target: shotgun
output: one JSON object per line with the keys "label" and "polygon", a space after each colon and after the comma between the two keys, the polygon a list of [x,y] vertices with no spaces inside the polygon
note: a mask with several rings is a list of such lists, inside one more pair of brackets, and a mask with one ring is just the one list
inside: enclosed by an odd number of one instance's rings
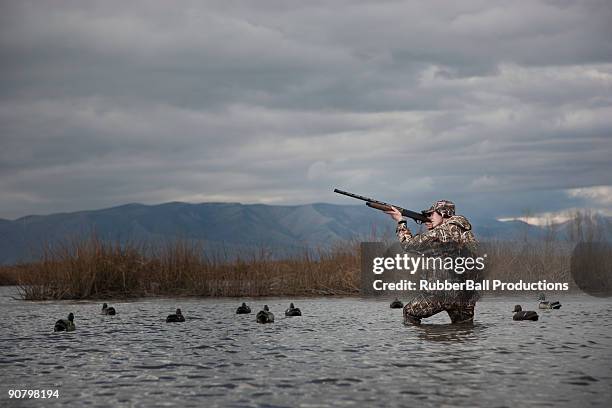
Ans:
{"label": "shotgun", "polygon": [[395,207],[404,216],[413,219],[416,223],[421,223],[429,221],[428,217],[422,213],[420,213],[405,209],[401,207],[380,201],[370,198],[347,192],[339,189],[334,189],[334,192],[340,194],[345,195],[349,197],[365,201],[367,206],[383,211],[391,210],[391,207]]}

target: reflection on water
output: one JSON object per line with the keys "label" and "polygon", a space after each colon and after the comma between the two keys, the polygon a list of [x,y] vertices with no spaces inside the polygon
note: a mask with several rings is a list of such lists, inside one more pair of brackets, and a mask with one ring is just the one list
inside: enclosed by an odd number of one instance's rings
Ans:
{"label": "reflection on water", "polygon": [[[43,401],[46,406],[72,404],[100,406],[130,405],[147,407],[180,403],[186,406],[323,406],[327,405],[384,406],[610,406],[612,378],[612,305],[605,300],[586,297],[563,297],[560,311],[539,311],[539,322],[514,322],[511,310],[516,302],[535,309],[536,299],[485,299],[478,303],[475,325],[455,326],[448,324],[448,316],[443,313],[425,321],[420,327],[404,327],[400,309],[389,309],[387,301],[355,299],[283,299],[247,300],[254,312],[249,315],[234,315],[240,299],[148,299],[132,302],[109,302],[119,313],[115,316],[100,315],[101,302],[51,302],[29,303],[11,299],[11,288],[0,288],[0,352],[1,406],[21,406],[21,402],[7,399],[7,389],[59,389],[60,399]],[[53,323],[71,312],[75,312],[76,333],[53,333]],[[255,324],[255,314],[266,303],[276,315],[276,323],[268,325]],[[282,314],[292,300],[302,309],[303,317],[287,318]],[[165,317],[181,307],[186,323],[165,324]]]}
{"label": "reflection on water", "polygon": [[479,341],[485,341],[487,333],[486,332],[486,325],[477,323],[454,324],[446,323],[433,324],[429,323],[426,323],[419,326],[414,327],[419,339],[427,341],[454,342]]}

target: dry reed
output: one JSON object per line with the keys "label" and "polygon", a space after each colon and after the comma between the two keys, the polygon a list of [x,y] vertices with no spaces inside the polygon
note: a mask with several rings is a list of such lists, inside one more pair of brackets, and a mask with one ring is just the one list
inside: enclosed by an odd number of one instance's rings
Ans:
{"label": "dry reed", "polygon": [[358,293],[359,277],[359,264],[358,243],[351,243],[336,246],[328,251],[320,251],[315,254],[306,252],[293,258],[280,260],[271,259],[264,251],[247,257],[223,261],[208,258],[200,245],[181,240],[170,242],[164,246],[154,249],[127,243],[107,243],[92,235],[89,239],[54,248],[47,248],[39,261],[14,267],[22,299],[30,300],[107,298],[112,297],[134,297],[164,295],[217,296],[263,296],[290,295],[297,296],[320,295],[348,295]]}

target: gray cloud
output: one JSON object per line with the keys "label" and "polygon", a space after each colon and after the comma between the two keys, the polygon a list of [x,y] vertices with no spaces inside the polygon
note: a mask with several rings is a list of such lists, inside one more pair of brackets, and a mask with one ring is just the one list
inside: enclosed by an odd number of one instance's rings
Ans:
{"label": "gray cloud", "polygon": [[199,201],[231,201],[294,204],[317,201],[347,203],[330,192],[335,185],[419,208],[440,197],[453,199],[468,213],[499,217],[518,216],[526,209],[542,213],[583,206],[608,211],[611,165],[612,141],[612,8],[605,2],[540,1],[517,4],[499,1],[439,2],[235,2],[185,2],[181,8],[165,2],[39,2],[15,1],[0,4],[0,217],[104,207],[128,202]]}

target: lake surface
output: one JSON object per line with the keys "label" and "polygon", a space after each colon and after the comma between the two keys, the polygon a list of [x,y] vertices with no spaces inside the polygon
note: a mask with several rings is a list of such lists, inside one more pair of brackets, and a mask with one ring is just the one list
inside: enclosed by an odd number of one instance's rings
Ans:
{"label": "lake surface", "polygon": [[[0,334],[0,406],[54,406],[67,405],[152,407],[179,404],[186,406],[276,407],[361,406],[375,407],[404,406],[578,406],[610,406],[612,395],[612,302],[585,296],[562,296],[562,310],[540,312],[539,322],[512,322],[512,307],[519,302],[527,311],[537,308],[536,298],[486,298],[478,303],[474,327],[452,327],[445,312],[426,321],[437,324],[406,328],[402,323],[402,310],[388,308],[388,301],[351,298],[267,299],[245,299],[254,311],[251,315],[234,315],[240,299],[148,299],[126,302],[108,302],[118,310],[118,316],[100,315],[101,302],[27,302],[13,299],[15,288],[0,288],[1,329]],[[59,398],[35,401],[8,399],[8,389],[59,389]],[[71,333],[53,333],[53,324],[73,311],[77,330]],[[273,325],[256,324],[255,314],[266,302],[277,317]],[[165,324],[165,317],[180,306],[188,321],[184,323]],[[285,318],[283,312],[291,300],[302,309],[303,317]]]}

